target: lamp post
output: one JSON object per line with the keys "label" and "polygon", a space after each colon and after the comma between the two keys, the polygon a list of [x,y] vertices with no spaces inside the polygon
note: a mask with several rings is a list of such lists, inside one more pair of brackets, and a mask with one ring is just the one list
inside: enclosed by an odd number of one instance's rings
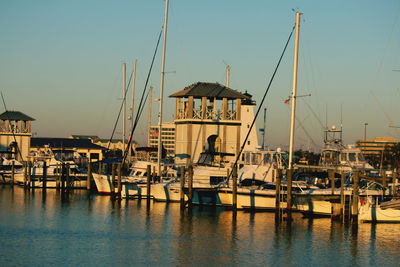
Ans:
{"label": "lamp post", "polygon": [[368,123],[364,123],[364,142],[366,139],[366,130]]}

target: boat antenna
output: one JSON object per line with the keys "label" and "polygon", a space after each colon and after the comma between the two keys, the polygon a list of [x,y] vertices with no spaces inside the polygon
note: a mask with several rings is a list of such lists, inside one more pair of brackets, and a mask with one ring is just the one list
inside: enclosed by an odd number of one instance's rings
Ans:
{"label": "boat antenna", "polygon": [[[16,145],[16,148],[19,155],[22,161],[23,161],[23,158],[21,152],[19,148],[18,143],[15,136],[14,129],[15,128],[11,127],[13,138]],[[5,114],[7,118],[7,120],[11,121],[10,120],[9,115],[7,112],[8,111],[6,105],[2,92],[0,92],[2,100],[4,107],[6,113]]]}
{"label": "boat antenna", "polygon": [[237,154],[235,162],[232,169],[229,174],[227,178],[226,182],[227,184],[233,172],[233,169],[237,167],[237,164],[241,154],[246,144],[248,138],[257,118],[260,111],[262,107],[267,94],[268,94],[270,88],[273,80],[279,67],[286,50],[292,35],[295,29],[295,26],[293,26],[292,30],[289,36],[281,55],[276,66],[263,97],[255,115],[255,116],[245,138],[238,154]]}

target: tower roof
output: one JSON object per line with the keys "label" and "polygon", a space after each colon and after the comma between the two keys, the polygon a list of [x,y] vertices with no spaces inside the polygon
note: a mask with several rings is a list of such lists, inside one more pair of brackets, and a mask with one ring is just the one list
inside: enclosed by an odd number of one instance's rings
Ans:
{"label": "tower roof", "polygon": [[0,120],[5,120],[22,121],[34,121],[35,119],[28,116],[21,112],[17,111],[5,111],[4,113],[0,114]]}
{"label": "tower roof", "polygon": [[214,97],[219,100],[226,98],[230,100],[237,99],[249,99],[249,97],[235,90],[229,88],[223,85],[216,83],[198,82],[189,86],[188,86],[182,90],[170,95],[170,97],[185,97],[192,96],[195,98],[199,98],[203,97],[214,98]]}

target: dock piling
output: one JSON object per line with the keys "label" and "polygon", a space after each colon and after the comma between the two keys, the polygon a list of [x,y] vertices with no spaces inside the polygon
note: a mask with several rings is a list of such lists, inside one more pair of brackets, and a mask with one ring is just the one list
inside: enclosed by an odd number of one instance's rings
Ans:
{"label": "dock piling", "polygon": [[233,166],[232,173],[232,180],[233,184],[232,193],[232,207],[234,212],[238,211],[237,210],[237,175],[237,166]]}
{"label": "dock piling", "polygon": [[328,169],[328,176],[330,181],[331,189],[331,195],[334,195],[335,185],[335,174],[334,169]]}
{"label": "dock piling", "polygon": [[121,199],[122,184],[121,183],[121,171],[122,165],[120,164],[122,163],[118,164],[118,169],[117,176],[118,174],[117,181],[117,186],[118,194],[118,198]]}
{"label": "dock piling", "polygon": [[381,171],[382,183],[382,184],[385,190],[387,187],[386,173],[385,171]]}
{"label": "dock piling", "polygon": [[65,163],[62,163],[61,168],[61,193],[64,194],[65,192],[65,179],[66,181],[65,177],[66,179],[65,174]]}
{"label": "dock piling", "polygon": [[359,194],[359,176],[360,172],[359,171],[355,171],[354,174],[353,194],[352,211],[352,217],[353,223],[357,223],[358,219],[358,212]]}
{"label": "dock piling", "polygon": [[14,182],[15,168],[15,163],[13,160],[11,168],[11,184],[12,188],[14,186]]}
{"label": "dock piling", "polygon": [[88,162],[87,177],[87,192],[90,193],[91,189],[91,165],[92,165],[91,161]]}
{"label": "dock piling", "polygon": [[346,175],[345,171],[341,171],[341,179],[340,196],[340,213],[342,218],[341,218],[343,223],[344,223],[345,217],[345,200],[344,189],[344,185],[345,175]]}
{"label": "dock piling", "polygon": [[188,171],[188,207],[191,208],[192,208],[193,194],[193,167],[194,166],[190,165]]}
{"label": "dock piling", "polygon": [[28,188],[27,187],[27,166],[28,168],[27,163],[27,161],[25,161],[23,162],[24,170],[24,189]]}
{"label": "dock piling", "polygon": [[180,208],[183,209],[185,208],[185,201],[184,196],[185,196],[184,192],[185,178],[185,167],[183,166],[181,166],[181,170],[180,185]]}
{"label": "dock piling", "polygon": [[293,169],[287,169],[287,218],[289,223],[291,221],[292,203],[292,179]]}
{"label": "dock piling", "polygon": [[112,163],[112,167],[111,182],[111,196],[113,200],[115,196],[115,167],[116,169],[115,163]]}
{"label": "dock piling", "polygon": [[280,221],[281,217],[280,208],[280,192],[281,180],[282,170],[280,169],[278,169],[276,173],[276,185],[275,183],[276,188],[275,205],[275,217],[277,221]]}
{"label": "dock piling", "polygon": [[34,184],[35,179],[34,178],[36,177],[32,177],[32,162],[29,161],[28,163],[27,176],[28,181],[28,185],[31,186],[32,190],[34,190],[35,186],[35,182]]}
{"label": "dock piling", "polygon": [[151,188],[150,183],[151,185],[151,165],[147,165],[147,182],[146,187],[147,191],[146,193],[147,201],[151,200],[150,199],[151,191],[150,193]]}
{"label": "dock piling", "polygon": [[57,172],[58,176],[57,174],[56,181],[56,190],[57,192],[60,191],[60,185],[62,173],[61,164],[57,164],[56,168]]}
{"label": "dock piling", "polygon": [[68,193],[71,191],[72,184],[71,180],[70,171],[70,165],[68,162],[66,165],[66,189]]}
{"label": "dock piling", "polygon": [[47,163],[45,162],[43,162],[43,170],[42,185],[43,190],[46,190],[47,188]]}

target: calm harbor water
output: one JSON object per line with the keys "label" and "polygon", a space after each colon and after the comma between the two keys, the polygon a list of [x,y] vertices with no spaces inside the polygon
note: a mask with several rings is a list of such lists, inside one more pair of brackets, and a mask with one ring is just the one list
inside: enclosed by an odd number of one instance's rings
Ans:
{"label": "calm harbor water", "polygon": [[251,213],[239,211],[235,218],[231,211],[220,208],[206,208],[194,207],[191,213],[187,211],[181,212],[178,204],[152,203],[148,207],[145,200],[132,200],[113,203],[108,196],[93,195],[87,198],[85,191],[73,193],[68,200],[64,200],[53,190],[48,190],[45,197],[39,189],[34,193],[25,191],[18,187],[2,186],[0,190],[0,266],[42,266],[46,265],[85,266],[136,266],[140,265],[165,266],[219,266],[223,265],[292,266],[400,266],[400,224],[362,224],[355,228],[337,223],[332,223],[330,219],[312,219],[304,218],[299,214],[295,214],[293,223],[289,226],[285,224],[275,225],[274,213]]}

